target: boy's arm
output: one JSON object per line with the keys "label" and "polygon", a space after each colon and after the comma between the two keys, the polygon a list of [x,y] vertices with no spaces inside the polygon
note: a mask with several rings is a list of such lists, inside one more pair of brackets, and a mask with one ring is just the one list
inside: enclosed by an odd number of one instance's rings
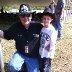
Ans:
{"label": "boy's arm", "polygon": [[49,43],[48,47],[47,45],[45,49],[47,50],[49,54],[49,58],[53,59],[54,57],[55,51],[56,39],[57,39],[56,34],[54,31],[51,35],[50,45]]}

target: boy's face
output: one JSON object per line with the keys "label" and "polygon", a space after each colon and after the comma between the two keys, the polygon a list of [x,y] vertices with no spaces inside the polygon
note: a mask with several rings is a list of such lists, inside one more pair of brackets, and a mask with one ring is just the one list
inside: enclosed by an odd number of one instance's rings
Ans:
{"label": "boy's face", "polygon": [[43,21],[44,25],[47,25],[51,23],[53,19],[49,16],[48,15],[44,15],[42,18],[42,23]]}

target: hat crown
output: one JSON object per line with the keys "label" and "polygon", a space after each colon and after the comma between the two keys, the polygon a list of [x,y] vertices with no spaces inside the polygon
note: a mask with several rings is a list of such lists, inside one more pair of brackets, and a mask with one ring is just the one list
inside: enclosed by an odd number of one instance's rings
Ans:
{"label": "hat crown", "polygon": [[20,6],[19,13],[22,13],[20,14],[25,13],[31,12],[30,7],[28,4],[21,4]]}
{"label": "hat crown", "polygon": [[51,9],[49,8],[44,8],[46,9],[42,12],[45,13],[52,13]]}
{"label": "hat crown", "polygon": [[43,12],[41,13],[37,13],[37,16],[40,18],[44,16],[45,15],[46,17],[46,15],[51,17],[53,20],[55,15],[54,12],[53,14],[50,8],[45,8]]}
{"label": "hat crown", "polygon": [[45,8],[44,12],[49,12],[48,8]]}

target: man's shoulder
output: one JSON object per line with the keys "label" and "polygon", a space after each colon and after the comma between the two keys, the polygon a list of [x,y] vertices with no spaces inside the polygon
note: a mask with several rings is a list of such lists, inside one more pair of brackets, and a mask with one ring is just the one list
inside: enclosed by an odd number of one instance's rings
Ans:
{"label": "man's shoulder", "polygon": [[42,24],[40,22],[36,21],[31,21],[32,24]]}
{"label": "man's shoulder", "polygon": [[31,24],[35,26],[42,26],[43,28],[43,25],[39,22],[32,22]]}
{"label": "man's shoulder", "polygon": [[14,23],[12,24],[14,25],[18,25],[22,22],[16,22]]}
{"label": "man's shoulder", "polygon": [[12,24],[11,25],[9,28],[9,30],[16,30],[19,26],[19,22],[16,22]]}
{"label": "man's shoulder", "polygon": [[13,27],[17,27],[21,25],[21,22],[16,22],[12,24]]}

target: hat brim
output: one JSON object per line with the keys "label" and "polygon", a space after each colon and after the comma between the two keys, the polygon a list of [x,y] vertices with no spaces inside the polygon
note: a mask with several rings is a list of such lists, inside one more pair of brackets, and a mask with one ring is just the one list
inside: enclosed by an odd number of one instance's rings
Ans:
{"label": "hat brim", "polygon": [[26,12],[19,12],[18,15],[20,15],[31,14],[35,13],[35,11],[33,12],[30,11]]}
{"label": "hat brim", "polygon": [[37,16],[40,18],[44,16],[44,15],[48,15],[49,16],[53,19],[54,19],[54,14],[48,12],[45,12],[41,13],[37,13]]}

